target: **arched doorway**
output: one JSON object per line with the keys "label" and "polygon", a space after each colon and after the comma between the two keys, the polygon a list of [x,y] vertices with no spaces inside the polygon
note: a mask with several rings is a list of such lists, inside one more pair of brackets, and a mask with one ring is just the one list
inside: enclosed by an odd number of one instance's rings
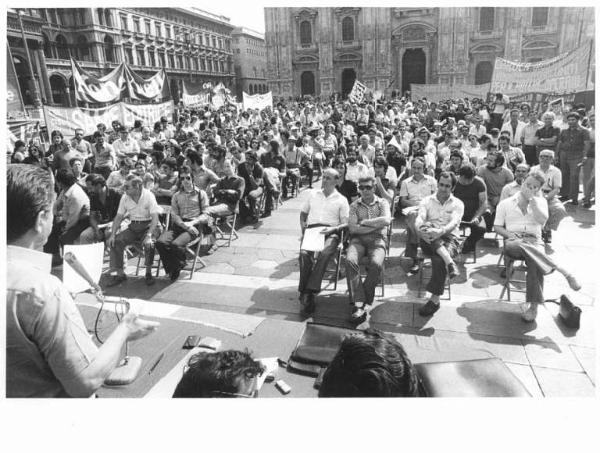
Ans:
{"label": "arched doorway", "polygon": [[422,84],[426,83],[426,57],[422,48],[418,48],[416,49],[407,49],[404,54],[402,60],[402,93],[410,89],[410,83],[418,84]]}
{"label": "arched doorway", "polygon": [[301,96],[308,95],[315,95],[315,80],[314,73],[310,71],[304,71],[301,76]]}
{"label": "arched doorway", "polygon": [[341,89],[343,98],[347,96],[351,91],[353,87],[354,83],[356,79],[356,74],[355,70],[351,68],[347,68],[342,71],[341,82]]}
{"label": "arched doorway", "polygon": [[68,106],[68,100],[66,94],[66,87],[65,80],[60,76],[55,74],[49,77],[52,95],[52,103],[63,106]]}
{"label": "arched doorway", "polygon": [[488,83],[491,81],[493,72],[493,67],[491,62],[487,61],[483,61],[478,63],[475,69],[475,83],[476,85]]}

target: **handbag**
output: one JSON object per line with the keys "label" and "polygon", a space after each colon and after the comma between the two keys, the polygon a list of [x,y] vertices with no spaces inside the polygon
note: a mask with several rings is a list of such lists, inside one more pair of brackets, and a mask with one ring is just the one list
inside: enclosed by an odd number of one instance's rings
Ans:
{"label": "handbag", "polygon": [[555,303],[559,305],[559,317],[565,326],[572,329],[580,329],[581,309],[577,306],[565,295],[561,295],[559,300],[553,299],[546,300],[546,302],[550,302]]}

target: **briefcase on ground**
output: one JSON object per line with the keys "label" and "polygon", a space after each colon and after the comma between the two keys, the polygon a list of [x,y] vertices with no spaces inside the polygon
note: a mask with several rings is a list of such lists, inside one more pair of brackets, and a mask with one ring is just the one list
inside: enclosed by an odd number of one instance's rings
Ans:
{"label": "briefcase on ground", "polygon": [[559,317],[565,326],[572,329],[580,329],[581,309],[577,306],[565,295],[561,295],[559,300],[551,299],[545,301],[555,303],[559,305]]}
{"label": "briefcase on ground", "polygon": [[288,369],[311,376],[317,377],[321,369],[328,366],[333,359],[346,335],[357,332],[357,330],[323,324],[308,322],[297,344],[288,361]]}

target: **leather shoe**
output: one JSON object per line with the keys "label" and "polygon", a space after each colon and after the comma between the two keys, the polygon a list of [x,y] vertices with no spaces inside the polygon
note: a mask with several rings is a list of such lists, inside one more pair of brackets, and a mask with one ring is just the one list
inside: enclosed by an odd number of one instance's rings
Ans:
{"label": "leather shoe", "polygon": [[413,264],[410,268],[408,272],[411,275],[418,273],[419,269],[419,263],[415,260],[413,260]]}
{"label": "leather shoe", "polygon": [[171,282],[175,282],[178,278],[180,274],[181,270],[182,269],[177,269],[170,273],[170,280]]}
{"label": "leather shoe", "polygon": [[367,320],[367,312],[365,309],[365,304],[361,304],[363,305],[355,305],[353,310],[351,314],[351,321],[356,324],[360,324]]}
{"label": "leather shoe", "polygon": [[315,297],[314,293],[306,293],[308,294],[304,294],[301,296],[305,296],[303,300],[300,301],[302,306],[301,311],[302,315],[308,316],[312,314],[315,310],[316,306],[315,301]]}
{"label": "leather shoe", "polygon": [[145,277],[145,282],[147,286],[150,286],[154,284],[155,282],[155,281],[154,277],[150,274],[146,274]]}
{"label": "leather shoe", "polygon": [[452,262],[447,265],[448,270],[448,275],[450,279],[452,279],[456,277],[460,274],[458,270],[457,266],[454,262]]}
{"label": "leather shoe", "polygon": [[425,305],[421,306],[418,312],[420,316],[427,317],[432,316],[434,313],[438,311],[440,307],[440,303],[435,303],[433,300],[429,299]]}
{"label": "leather shoe", "polygon": [[111,287],[116,286],[123,282],[127,280],[127,279],[126,275],[116,275],[111,277],[111,279],[107,282],[105,286],[107,287]]}

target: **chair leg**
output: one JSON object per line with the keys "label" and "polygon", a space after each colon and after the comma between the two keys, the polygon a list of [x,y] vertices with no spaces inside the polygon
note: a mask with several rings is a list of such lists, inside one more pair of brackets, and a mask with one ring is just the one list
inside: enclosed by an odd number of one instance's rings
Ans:
{"label": "chair leg", "polygon": [[505,292],[509,301],[511,301],[510,288],[510,279],[512,275],[514,262],[513,260],[509,260],[507,263],[506,268],[506,276],[503,287],[500,297],[500,299],[504,299]]}
{"label": "chair leg", "polygon": [[418,288],[418,293],[417,297],[419,298],[421,297],[421,293],[423,280],[424,264],[424,260],[420,259],[422,260],[419,260],[419,272],[418,270],[419,275]]}
{"label": "chair leg", "polygon": [[341,249],[339,249],[336,261],[336,268],[335,273],[334,286],[333,290],[336,291],[339,277],[340,266],[341,260]]}
{"label": "chair leg", "polygon": [[136,274],[135,272],[136,277],[139,276],[139,272],[141,261],[141,259],[143,252],[140,252],[138,256],[138,258],[136,268]]}
{"label": "chair leg", "polygon": [[382,291],[381,296],[382,298],[385,297],[385,257],[384,260],[382,264],[381,277],[381,287]]}
{"label": "chair leg", "polygon": [[159,277],[161,261],[160,256],[159,254],[158,257],[156,271],[156,277]]}

